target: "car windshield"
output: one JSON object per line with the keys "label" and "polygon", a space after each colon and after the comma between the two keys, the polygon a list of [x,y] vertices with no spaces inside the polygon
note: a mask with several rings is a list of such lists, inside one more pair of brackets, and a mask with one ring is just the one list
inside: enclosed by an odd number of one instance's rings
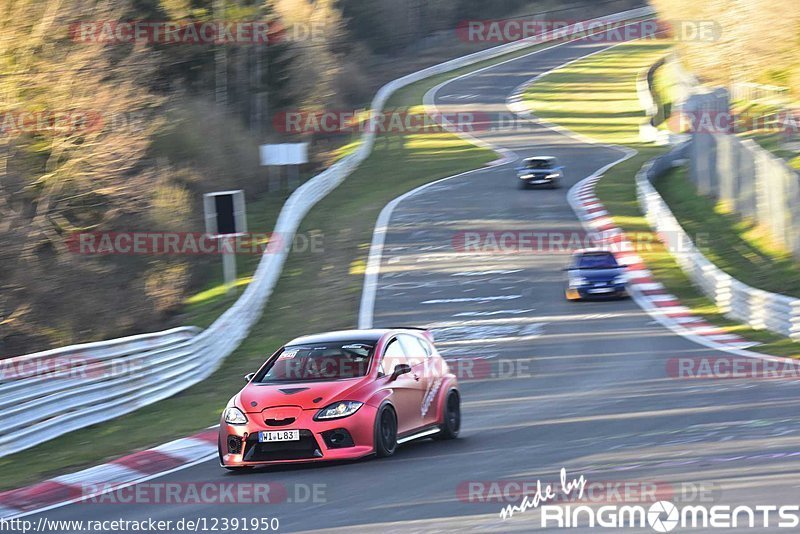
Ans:
{"label": "car windshield", "polygon": [[612,253],[604,252],[600,253],[581,254],[577,259],[575,266],[580,269],[607,269],[620,267]]}
{"label": "car windshield", "polygon": [[347,379],[366,376],[373,353],[374,346],[371,342],[357,341],[337,341],[335,342],[320,342],[304,345],[286,346],[273,357],[269,365],[262,369],[253,380],[257,383],[292,382]]}
{"label": "car windshield", "polygon": [[526,165],[525,165],[527,169],[549,169],[553,167],[553,163],[552,160],[540,159],[535,160],[530,160],[526,161]]}

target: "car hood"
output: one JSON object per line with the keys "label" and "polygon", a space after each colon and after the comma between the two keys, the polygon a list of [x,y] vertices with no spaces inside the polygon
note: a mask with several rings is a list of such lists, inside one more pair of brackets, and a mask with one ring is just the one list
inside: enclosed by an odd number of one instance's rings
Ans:
{"label": "car hood", "polygon": [[618,267],[619,268],[603,269],[584,269],[573,271],[576,276],[581,276],[592,282],[609,282],[619,275],[624,273],[624,268]]}
{"label": "car hood", "polygon": [[238,404],[248,413],[259,413],[266,408],[278,406],[299,406],[306,409],[322,408],[333,402],[340,400],[361,400],[357,398],[346,398],[361,389],[369,378],[365,378],[315,382],[314,381],[263,384],[249,383],[238,395]]}

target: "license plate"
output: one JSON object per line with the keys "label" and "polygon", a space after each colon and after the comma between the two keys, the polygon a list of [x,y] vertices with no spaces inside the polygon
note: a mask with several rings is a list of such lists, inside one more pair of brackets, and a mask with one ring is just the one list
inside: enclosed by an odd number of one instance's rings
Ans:
{"label": "license plate", "polygon": [[587,292],[592,293],[609,293],[614,291],[614,289],[612,288],[594,288],[596,289],[591,289]]}
{"label": "license plate", "polygon": [[282,430],[280,431],[261,431],[259,434],[259,442],[269,442],[292,441],[299,441],[300,439],[299,430]]}
{"label": "license plate", "polygon": [[532,181],[533,184],[543,184],[548,183],[548,180],[541,179],[537,179]]}

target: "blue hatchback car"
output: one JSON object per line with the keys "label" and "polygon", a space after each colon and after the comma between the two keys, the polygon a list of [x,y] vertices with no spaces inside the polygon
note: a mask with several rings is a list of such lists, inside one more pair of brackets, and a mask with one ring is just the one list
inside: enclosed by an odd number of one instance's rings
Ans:
{"label": "blue hatchback car", "polygon": [[611,252],[602,250],[582,249],[574,252],[569,266],[566,270],[568,274],[568,279],[565,294],[568,300],[615,297],[619,298],[628,296],[626,267],[618,263]]}

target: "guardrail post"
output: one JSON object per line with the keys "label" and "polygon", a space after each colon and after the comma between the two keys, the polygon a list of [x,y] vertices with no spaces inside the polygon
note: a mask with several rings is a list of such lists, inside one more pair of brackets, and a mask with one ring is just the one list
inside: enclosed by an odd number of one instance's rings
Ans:
{"label": "guardrail post", "polygon": [[795,299],[790,303],[789,326],[789,337],[795,341],[800,341],[800,299]]}

